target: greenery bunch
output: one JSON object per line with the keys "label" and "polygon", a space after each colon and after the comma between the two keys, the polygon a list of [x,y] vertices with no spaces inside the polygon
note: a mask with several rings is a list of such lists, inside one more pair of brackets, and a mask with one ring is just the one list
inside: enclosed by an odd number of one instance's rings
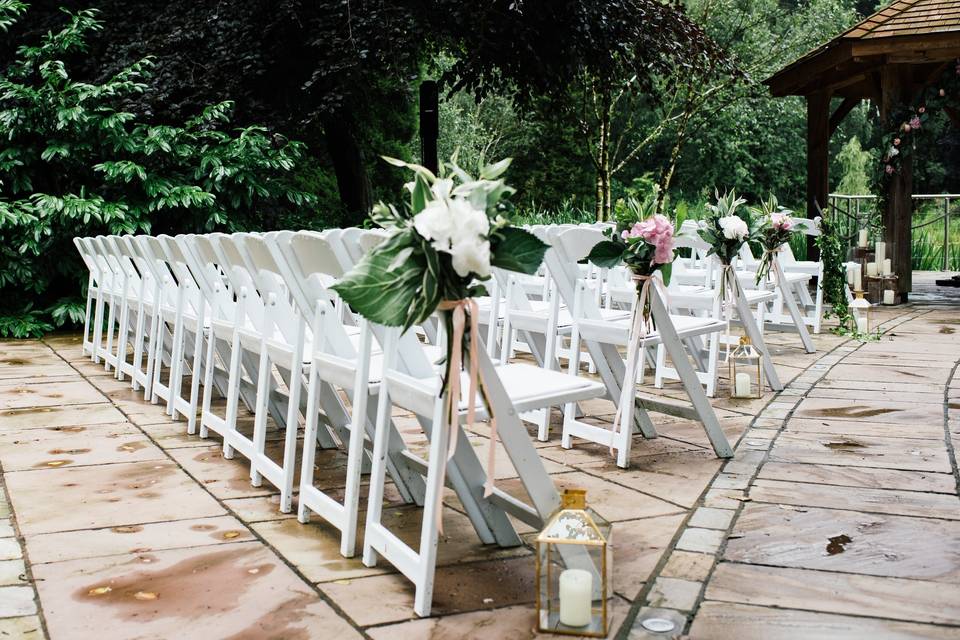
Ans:
{"label": "greenery bunch", "polygon": [[[20,45],[15,60],[0,72],[0,212],[0,334],[20,337],[39,334],[65,322],[82,320],[83,308],[77,294],[81,292],[85,271],[72,244],[73,236],[199,231],[269,226],[269,219],[287,209],[313,206],[314,196],[297,188],[291,176],[305,147],[256,125],[230,130],[232,102],[220,102],[178,125],[152,124],[124,108],[129,100],[146,92],[153,64],[150,58],[138,60],[99,84],[73,79],[66,61],[85,51],[88,38],[102,27],[93,9],[66,14],[66,25],[43,36],[37,45]],[[27,8],[20,0],[0,0],[0,30],[8,29]]]}
{"label": "greenery bunch", "polygon": [[409,202],[400,208],[382,203],[375,205],[371,220],[390,234],[384,242],[368,253],[334,288],[351,308],[368,320],[388,326],[401,326],[406,329],[427,319],[443,301],[457,301],[487,294],[482,282],[490,278],[493,267],[532,275],[540,267],[547,246],[531,233],[511,225],[508,216],[512,208],[507,198],[514,192],[501,177],[510,164],[509,158],[481,168],[476,179],[457,165],[455,159],[442,165],[438,176],[425,167],[387,158],[390,163],[411,170],[414,179],[405,186],[410,194]]}

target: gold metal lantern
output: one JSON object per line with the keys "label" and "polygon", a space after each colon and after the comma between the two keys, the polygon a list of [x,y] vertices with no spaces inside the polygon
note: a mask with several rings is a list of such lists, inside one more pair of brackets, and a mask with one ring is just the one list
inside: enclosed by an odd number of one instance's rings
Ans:
{"label": "gold metal lantern", "polygon": [[863,291],[854,291],[855,299],[848,305],[853,313],[856,324],[857,332],[865,334],[873,332],[874,328],[873,308],[869,301],[865,300]]}
{"label": "gold metal lantern", "polygon": [[536,539],[538,632],[595,637],[606,637],[608,629],[608,603],[612,570],[611,524],[586,505],[586,491],[582,489],[566,489],[562,495],[561,509],[552,517]]}
{"label": "gold metal lantern", "polygon": [[727,359],[730,384],[730,398],[761,398],[763,394],[764,384],[762,365],[762,355],[754,346],[749,337],[743,336],[736,347],[731,351]]}

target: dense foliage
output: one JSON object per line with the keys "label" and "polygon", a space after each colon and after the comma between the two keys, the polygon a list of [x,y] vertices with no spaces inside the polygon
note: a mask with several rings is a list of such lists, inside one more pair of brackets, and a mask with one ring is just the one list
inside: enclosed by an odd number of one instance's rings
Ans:
{"label": "dense foliage", "polygon": [[[0,190],[0,335],[31,335],[82,315],[78,296],[85,271],[72,244],[73,236],[109,233],[178,232],[286,226],[293,208],[313,205],[314,196],[295,187],[290,176],[302,156],[304,146],[254,126],[230,130],[230,102],[214,104],[177,126],[146,124],[124,108],[126,101],[145,92],[153,62],[148,58],[128,66],[100,84],[74,80],[63,58],[84,50],[87,36],[101,27],[92,9],[65,15],[66,25],[43,36],[37,45],[22,45],[0,78]],[[18,2],[7,0],[0,7],[0,26],[7,25],[25,8]]]}

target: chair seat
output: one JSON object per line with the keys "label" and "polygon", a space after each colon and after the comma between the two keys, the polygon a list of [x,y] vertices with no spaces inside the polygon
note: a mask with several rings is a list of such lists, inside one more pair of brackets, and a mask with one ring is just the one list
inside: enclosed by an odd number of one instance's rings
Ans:
{"label": "chair seat", "polygon": [[[614,321],[607,321],[591,319],[582,319],[579,324],[581,334],[586,338],[595,338],[613,344],[625,345],[629,342],[630,319]],[[680,338],[687,338],[723,330],[726,326],[724,321],[718,319],[670,314],[671,321]],[[645,345],[655,345],[661,342],[660,333],[655,329],[651,329],[644,338]]]}
{"label": "chair seat", "polygon": [[[494,367],[515,410],[519,413],[602,396],[607,392],[602,382],[583,377],[574,376],[522,363],[514,363]],[[396,372],[392,372],[387,376],[391,386],[391,396],[396,404],[421,415],[431,415],[436,397],[442,387],[440,375],[432,378],[417,378]],[[464,397],[469,392],[469,376],[467,372],[461,372],[461,389]],[[478,393],[475,409],[480,420],[488,416]],[[463,397],[459,405],[461,417],[466,416],[468,399]]]}

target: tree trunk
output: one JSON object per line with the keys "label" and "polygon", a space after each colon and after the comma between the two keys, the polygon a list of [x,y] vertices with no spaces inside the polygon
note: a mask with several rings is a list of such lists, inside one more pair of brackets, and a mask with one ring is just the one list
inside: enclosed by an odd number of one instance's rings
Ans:
{"label": "tree trunk", "polygon": [[347,211],[347,218],[344,222],[349,225],[357,225],[362,224],[372,207],[372,189],[366,167],[364,154],[356,139],[350,118],[346,114],[339,113],[323,117],[322,122],[328,150],[332,160],[337,181],[340,198]]}

